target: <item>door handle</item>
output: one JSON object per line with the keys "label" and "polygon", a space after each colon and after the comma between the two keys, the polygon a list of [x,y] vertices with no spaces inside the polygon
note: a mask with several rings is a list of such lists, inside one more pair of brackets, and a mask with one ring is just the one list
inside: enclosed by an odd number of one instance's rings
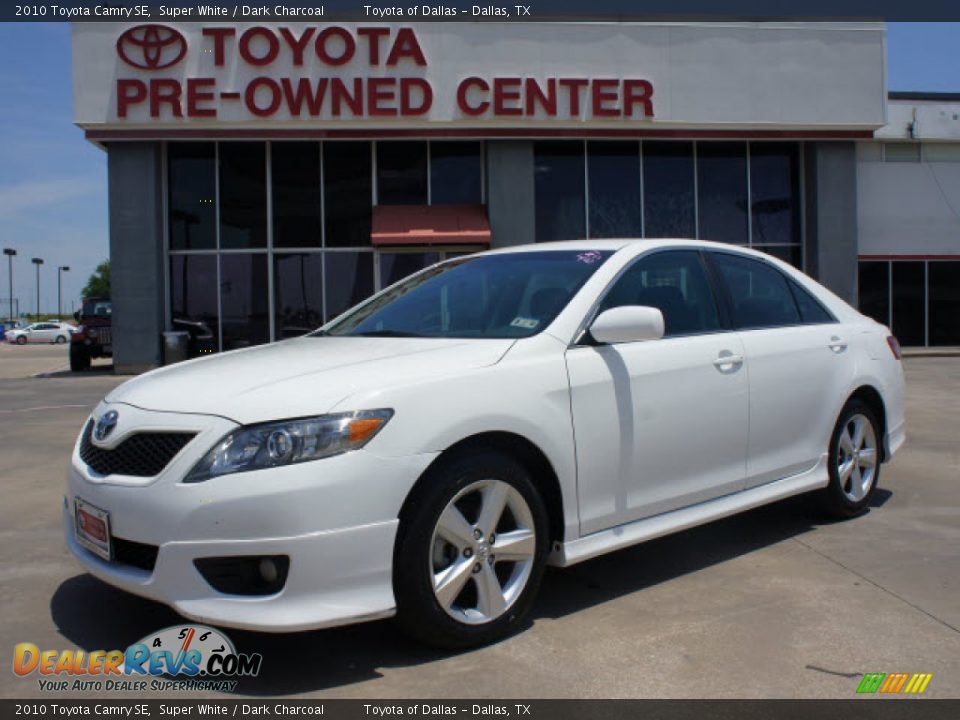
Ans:
{"label": "door handle", "polygon": [[727,354],[721,353],[713,362],[714,366],[718,368],[724,368],[730,366],[738,366],[743,364],[744,359],[742,355],[737,355],[727,352]]}
{"label": "door handle", "polygon": [[832,336],[828,344],[828,348],[835,353],[840,353],[846,350],[848,346],[848,343],[837,336]]}

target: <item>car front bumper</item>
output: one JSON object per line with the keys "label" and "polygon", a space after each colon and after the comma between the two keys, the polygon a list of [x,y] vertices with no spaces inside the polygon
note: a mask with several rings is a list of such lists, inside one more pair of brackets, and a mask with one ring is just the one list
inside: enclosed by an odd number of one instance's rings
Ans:
{"label": "car front bumper", "polygon": [[[217,625],[269,632],[301,631],[392,616],[395,606],[392,585],[392,562],[400,508],[411,488],[436,455],[428,454],[387,458],[364,449],[312,462],[223,476],[195,484],[182,484],[181,479],[218,438],[237,425],[221,418],[151,413],[127,406],[113,405],[133,427],[118,427],[119,438],[146,426],[156,429],[161,422],[200,431],[158,477],[97,476],[80,458],[76,447],[69,470],[63,513],[66,546],[89,573],[118,588],[168,605],[189,619]],[[289,557],[289,570],[281,590],[269,595],[228,594],[214,589],[194,563],[196,559],[275,556]],[[112,538],[147,546],[156,552],[153,564],[127,564],[117,553],[112,561],[104,560],[76,542],[74,504],[75,497],[109,513]]]}

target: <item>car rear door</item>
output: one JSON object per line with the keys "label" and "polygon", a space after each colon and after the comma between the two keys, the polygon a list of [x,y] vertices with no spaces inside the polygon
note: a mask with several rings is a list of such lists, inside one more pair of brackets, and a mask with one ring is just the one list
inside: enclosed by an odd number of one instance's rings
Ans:
{"label": "car rear door", "polygon": [[731,317],[742,341],[750,390],[750,427],[747,456],[747,488],[810,470],[827,450],[829,439],[851,377],[853,356],[848,350],[849,337],[844,327],[807,291],[772,264],[761,259],[719,251],[708,255],[726,291]]}
{"label": "car rear door", "polygon": [[585,534],[741,490],[744,482],[747,435],[748,384],[742,365],[743,350],[738,334],[725,328],[701,253],[696,250],[669,250],[643,255],[622,273],[602,299],[597,312],[624,305],[657,306],[664,315],[666,334],[662,340],[604,345],[581,342],[570,347],[566,355],[571,392],[571,405],[575,434],[581,531]]}

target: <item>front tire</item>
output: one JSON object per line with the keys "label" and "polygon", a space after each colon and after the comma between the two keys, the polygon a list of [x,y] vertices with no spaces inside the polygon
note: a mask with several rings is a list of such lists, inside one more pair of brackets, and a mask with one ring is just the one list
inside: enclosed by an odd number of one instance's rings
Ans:
{"label": "front tire", "polygon": [[524,624],[542,579],[549,546],[549,526],[545,506],[526,469],[513,458],[495,451],[474,451],[438,465],[425,476],[402,514],[394,560],[394,585],[399,621],[404,630],[425,644],[446,649],[461,649],[487,644],[509,635]]}
{"label": "front tire", "polygon": [[823,509],[832,516],[843,519],[857,516],[865,511],[876,489],[880,472],[881,451],[880,440],[881,436],[880,425],[873,410],[860,400],[850,400],[841,412],[830,441],[828,455],[829,485],[820,492],[820,499]]}
{"label": "front tire", "polygon": [[20,336],[16,338],[16,344],[21,345],[25,345],[27,342],[27,338],[23,336]]}
{"label": "front tire", "polygon": [[90,355],[84,348],[72,344],[69,352],[70,370],[76,372],[83,371],[89,369],[91,365],[91,360]]}

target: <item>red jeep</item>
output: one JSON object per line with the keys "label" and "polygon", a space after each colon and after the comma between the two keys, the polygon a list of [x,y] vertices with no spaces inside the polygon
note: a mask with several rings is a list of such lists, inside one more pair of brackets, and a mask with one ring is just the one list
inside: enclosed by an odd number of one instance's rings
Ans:
{"label": "red jeep", "polygon": [[81,310],[73,314],[79,325],[77,329],[72,335],[69,355],[71,371],[79,371],[89,369],[93,358],[112,357],[112,327],[111,323],[112,307],[110,298],[95,297],[84,299]]}

